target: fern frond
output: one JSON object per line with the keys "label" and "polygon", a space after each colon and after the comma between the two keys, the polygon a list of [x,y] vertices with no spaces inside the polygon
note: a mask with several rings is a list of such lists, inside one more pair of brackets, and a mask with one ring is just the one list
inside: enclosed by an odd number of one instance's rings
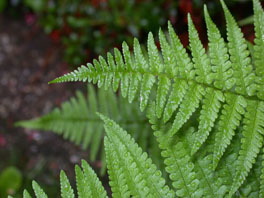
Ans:
{"label": "fern frond", "polygon": [[264,194],[264,152],[263,150],[262,161],[262,166],[260,178],[260,194],[263,198]]}
{"label": "fern frond", "polygon": [[[158,148],[158,146],[154,144],[149,149],[148,145],[156,139],[150,138],[150,136],[154,136],[150,133],[150,127],[143,113],[138,110],[136,103],[129,104],[124,98],[116,96],[113,92],[100,89],[96,92],[93,86],[88,86],[88,95],[87,99],[80,91],[77,91],[77,97],[73,97],[68,101],[63,103],[61,109],[56,108],[49,113],[39,118],[27,121],[21,121],[15,124],[17,126],[21,126],[26,128],[43,130],[48,131],[52,131],[63,136],[66,139],[68,139],[78,145],[82,145],[83,149],[87,149],[89,145],[90,151],[90,158],[93,162],[99,153],[102,140],[104,135],[103,130],[103,123],[96,113],[98,111],[112,117],[123,125],[125,129],[134,132],[133,135],[145,151],[150,151],[154,147]],[[101,153],[102,167],[101,173],[104,173],[105,164],[104,157],[104,152]],[[154,158],[160,154],[153,153]],[[134,117],[130,117],[132,113]]]}
{"label": "fern frond", "polygon": [[197,82],[202,83],[210,84],[212,81],[211,68],[209,60],[204,48],[199,38],[198,32],[197,31],[192,21],[190,14],[188,14],[188,28],[190,45],[193,59],[195,70],[197,76],[196,77]]}
{"label": "fern frond", "polygon": [[48,198],[46,194],[43,190],[37,183],[38,182],[33,181],[32,183],[32,187],[37,198]]}
{"label": "fern frond", "polygon": [[23,194],[23,198],[31,198],[31,196],[26,189],[25,191],[24,189]]}
{"label": "fern frond", "polygon": [[[77,184],[77,189],[78,197],[81,198],[86,198],[90,197],[99,198],[107,198],[107,195],[105,190],[94,171],[88,164],[86,161],[82,160],[82,167],[83,171],[77,164],[75,168]],[[61,195],[62,198],[74,198],[74,192],[64,171],[61,171],[60,175]],[[37,198],[48,198],[47,196],[41,187],[34,181],[33,180],[32,185],[35,194]],[[24,190],[23,198],[29,198],[31,197],[28,192]]]}
{"label": "fern frond", "polygon": [[[142,150],[134,141],[129,134],[121,128],[114,122],[108,118],[102,115],[99,115],[105,123],[105,128],[107,135],[107,144],[111,142],[111,147],[115,148],[115,152],[120,155],[119,162],[125,163],[131,168],[130,171],[133,170],[138,171],[138,177],[143,181],[139,181],[144,189],[148,190],[147,195],[151,197],[174,197],[174,193],[171,192],[168,186],[165,185],[165,180],[161,176],[161,172],[156,170],[156,166],[152,163],[151,159],[147,158],[147,154],[142,152]],[[121,166],[124,168],[127,166]],[[134,189],[129,189],[132,190]]]}
{"label": "fern frond", "polygon": [[60,179],[61,193],[61,197],[64,198],[73,198],[75,197],[74,194],[73,190],[66,175],[64,171],[61,171],[60,174]]}
{"label": "fern frond", "polygon": [[225,150],[230,143],[235,133],[236,128],[239,126],[239,123],[242,118],[241,116],[245,113],[244,109],[246,106],[246,101],[243,97],[234,95],[232,94],[225,94],[226,102],[223,106],[219,122],[216,129],[217,130],[216,135],[214,150],[213,159],[213,169],[215,169],[221,157],[222,157]]}
{"label": "fern frond", "polygon": [[88,184],[87,188],[88,188],[91,193],[92,197],[105,198],[107,197],[107,194],[101,182],[98,178],[96,174],[92,168],[90,167],[86,161],[82,160],[82,166],[83,172]]}
{"label": "fern frond", "polygon": [[245,180],[249,172],[252,167],[252,165],[255,161],[258,153],[263,144],[263,139],[262,135],[264,134],[264,103],[262,102],[248,101],[248,104],[246,108],[247,111],[245,115],[245,119],[243,121],[244,125],[242,135],[243,133],[243,137],[241,141],[241,149],[239,153],[238,161],[239,161],[237,168],[236,175],[229,193],[229,198],[237,191],[240,186]]}
{"label": "fern frond", "polygon": [[218,91],[214,91],[213,89],[209,88],[206,89],[205,99],[203,100],[203,104],[201,112],[199,125],[198,128],[198,132],[196,133],[196,137],[194,142],[193,143],[193,147],[191,152],[191,156],[192,155],[198,150],[208,137],[211,130],[214,125],[214,122],[218,116],[218,113],[221,106],[220,102],[224,102],[225,99],[222,93]]}
{"label": "fern frond", "polygon": [[[168,101],[165,108],[163,116],[163,119],[164,123],[168,121],[181,103],[183,99],[185,96],[186,92],[188,88],[188,83],[185,81],[177,79],[175,79],[175,83],[173,85],[170,96],[169,95]],[[156,115],[159,116],[159,114]]]}
{"label": "fern frond", "polygon": [[253,53],[254,59],[254,65],[256,69],[256,74],[258,78],[257,83],[259,84],[258,91],[258,96],[263,99],[264,99],[264,91],[263,93],[264,87],[264,63],[263,65],[264,59],[263,55],[264,53],[264,26],[263,22],[264,18],[264,13],[261,5],[259,1],[257,0],[253,0],[254,19],[255,37],[254,44],[255,42],[254,49],[254,55]]}
{"label": "fern frond", "polygon": [[[156,104],[152,104],[148,110],[147,115],[154,131],[154,135],[155,135],[159,144],[160,149],[162,150],[161,155],[165,158],[164,162],[166,166],[165,170],[169,173],[169,177],[173,182],[172,184],[176,191],[176,195],[180,197],[201,197],[202,192],[198,190],[199,182],[196,174],[194,170],[194,166],[189,155],[188,149],[185,148],[185,143],[184,143],[178,139],[171,138],[167,132],[168,128],[163,124],[159,124],[159,119],[155,115],[155,111],[152,107]],[[188,134],[193,131],[189,131],[184,134]]]}
{"label": "fern frond", "polygon": [[220,33],[218,29],[211,19],[206,6],[204,6],[204,10],[205,20],[207,28],[207,31],[209,43],[209,55],[212,67],[212,73],[213,71],[212,77],[214,81],[214,85],[216,88],[223,89],[228,89],[232,88],[236,80],[232,77],[233,73],[233,69],[231,67],[231,63],[229,60],[229,56],[227,48],[223,38],[222,38]]}
{"label": "fern frond", "polygon": [[260,154],[259,152],[256,162],[250,172],[246,180],[243,184],[239,189],[239,192],[242,196],[251,198],[258,197],[263,197],[261,196],[260,195],[260,183],[261,167],[262,155],[262,151]]}
{"label": "fern frond", "polygon": [[176,34],[170,22],[168,24],[168,31],[169,31],[171,47],[173,51],[173,53],[176,59],[177,67],[179,67],[179,72],[182,77],[186,79],[193,79],[195,74],[195,70],[192,68],[194,67],[192,62],[187,53],[180,40]]}
{"label": "fern frond", "polygon": [[[128,184],[126,182],[127,178],[125,173],[123,169],[125,168],[125,166],[123,167],[122,168],[121,163],[118,162],[116,151],[115,152],[114,148],[107,138],[105,138],[104,145],[105,145],[106,159],[107,166],[109,178],[109,184],[111,188],[112,192],[112,197],[115,198],[130,197],[130,192],[128,186]],[[135,178],[131,178],[132,181]],[[126,172],[127,174],[130,172]],[[129,185],[130,187],[131,185],[131,184]]]}
{"label": "fern frond", "polygon": [[183,125],[190,117],[193,113],[199,106],[200,101],[201,101],[205,91],[203,87],[194,83],[190,83],[190,87],[188,91],[183,99],[183,102],[180,104],[178,112],[174,120],[172,127],[169,132],[171,137],[172,136],[179,131],[178,130],[183,126]]}
{"label": "fern frond", "polygon": [[225,4],[223,0],[221,0],[221,2],[224,12],[227,24],[226,23],[227,29],[227,35],[230,58],[234,72],[234,77],[236,81],[236,88],[235,88],[238,93],[243,94],[253,95],[256,89],[254,84],[252,84],[255,78],[255,75],[253,71],[252,66],[250,63],[249,52],[247,49],[247,46],[246,41],[241,30],[238,26],[235,20],[229,11]]}
{"label": "fern frond", "polygon": [[78,198],[82,198],[91,197],[92,195],[91,196],[91,191],[89,191],[88,187],[87,189],[88,184],[87,180],[84,175],[81,169],[77,164],[75,167],[76,180],[76,184],[77,188]]}

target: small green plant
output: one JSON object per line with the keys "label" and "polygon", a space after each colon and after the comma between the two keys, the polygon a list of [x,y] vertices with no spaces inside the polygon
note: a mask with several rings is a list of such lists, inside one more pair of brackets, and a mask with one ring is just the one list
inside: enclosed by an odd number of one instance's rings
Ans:
{"label": "small green plant", "polygon": [[[122,54],[118,49],[114,49],[114,56],[108,53],[107,61],[101,57],[97,60],[70,73],[51,81],[53,83],[75,81],[91,82],[108,90],[112,86],[114,91],[121,90],[121,95],[131,103],[135,98],[139,101],[140,110],[145,111],[153,130],[163,157],[166,171],[172,183],[172,188],[166,185],[166,181],[161,177],[161,173],[129,134],[112,120],[103,115],[99,114],[104,123],[106,134],[104,138],[107,168],[113,197],[253,197],[264,197],[263,137],[264,133],[264,55],[264,13],[259,0],[253,0],[255,35],[253,50],[249,52],[246,41],[239,27],[223,1],[221,1],[226,20],[227,38],[227,44],[222,37],[218,29],[211,19],[205,6],[204,13],[209,43],[208,54],[203,46],[189,14],[188,23],[191,58],[183,46],[170,23],[168,28],[169,32],[168,39],[161,30],[159,36],[161,48],[161,54],[156,45],[152,34],[150,33],[148,39],[147,51],[148,57],[143,54],[138,40],[134,39],[134,55],[131,54],[127,44],[123,43]],[[106,197],[106,192],[90,167],[84,161],[82,165],[83,173],[77,165],[76,172],[78,197]],[[64,172],[61,172],[61,191],[62,197],[75,197]],[[33,186],[37,197],[47,197],[34,181]],[[25,191],[25,197],[30,197]]]}

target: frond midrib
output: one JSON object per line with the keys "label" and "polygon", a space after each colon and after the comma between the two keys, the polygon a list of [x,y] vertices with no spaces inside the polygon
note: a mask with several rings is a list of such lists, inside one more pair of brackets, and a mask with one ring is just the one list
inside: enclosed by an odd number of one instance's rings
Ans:
{"label": "frond midrib", "polygon": [[[78,117],[80,118],[72,117],[53,117],[55,118],[45,119],[41,119],[40,123],[41,122],[44,123],[52,121],[53,122],[62,122],[64,123],[66,121],[71,122],[69,121],[76,122],[86,122],[84,123],[91,122],[102,123],[102,120],[98,118],[93,118],[85,117],[87,118]],[[143,124],[148,123],[148,120],[146,119],[139,120],[133,119],[129,120],[128,118],[127,120],[117,119],[118,123],[123,124],[129,125],[138,124]]]}
{"label": "frond midrib", "polygon": [[179,171],[182,179],[184,183],[185,188],[188,194],[188,197],[192,197],[193,196],[189,196],[193,193],[189,192],[188,184],[187,186],[185,179],[183,175],[180,167],[178,163],[178,159],[172,149],[170,149],[172,154],[173,159],[174,157],[174,161],[175,161]]}
{"label": "frond midrib", "polygon": [[[217,88],[215,86],[208,84],[195,81],[197,80],[185,78],[181,76],[174,76],[168,73],[164,72],[161,73],[149,71],[139,70],[138,71],[132,70],[128,70],[125,68],[122,69],[124,70],[118,70],[115,68],[117,70],[113,71],[109,70],[103,71],[97,70],[95,76],[106,76],[108,72],[109,73],[114,74],[118,73],[125,74],[139,74],[143,76],[144,75],[151,75],[156,77],[157,78],[161,76],[165,76],[171,80],[172,81],[176,78],[188,82],[192,82],[196,84],[200,85],[205,88],[211,88],[215,90],[217,90],[223,93],[233,94],[239,96],[241,96],[249,100],[257,101],[261,101],[264,102],[264,99],[258,98],[255,94],[254,96],[250,96],[245,94],[238,93],[234,90],[225,90]],[[66,76],[64,76],[57,78],[49,83],[55,83],[61,78]],[[86,73],[86,78],[89,78],[90,72],[91,72],[89,68],[88,72],[84,72]],[[85,73],[81,73],[80,76],[82,79]],[[78,76],[78,74],[75,75]]]}

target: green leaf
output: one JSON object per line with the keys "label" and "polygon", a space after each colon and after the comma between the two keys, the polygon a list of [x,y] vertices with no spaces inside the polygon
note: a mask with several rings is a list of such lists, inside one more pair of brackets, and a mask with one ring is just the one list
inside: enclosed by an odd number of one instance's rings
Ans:
{"label": "green leaf", "polygon": [[73,190],[66,175],[64,171],[61,171],[60,174],[60,179],[61,193],[61,197],[64,198],[73,198],[75,197],[74,194]]}
{"label": "green leaf", "polygon": [[91,191],[89,190],[88,186],[88,182],[83,173],[81,169],[78,165],[75,166],[76,182],[77,188],[78,198],[83,198],[92,197]]}
{"label": "green leaf", "polygon": [[26,189],[25,191],[24,189],[23,194],[23,198],[31,198],[31,196]]}
{"label": "green leaf", "polygon": [[168,24],[168,28],[170,37],[172,50],[176,60],[177,66],[179,67],[180,75],[187,79],[193,79],[195,72],[193,68],[194,67],[188,54],[186,51],[186,50],[181,43],[180,40],[177,35],[176,35],[170,22]]}
{"label": "green leaf", "polygon": [[207,27],[207,31],[209,43],[209,55],[212,67],[213,76],[214,84],[215,87],[221,89],[228,89],[232,88],[235,82],[235,79],[231,76],[233,75],[233,71],[231,67],[231,63],[229,60],[228,49],[227,51],[226,45],[218,29],[214,23],[213,22],[208,13],[207,8],[208,7],[204,6],[204,11],[205,19]]}
{"label": "green leaf", "polygon": [[85,178],[86,178],[88,185],[87,187],[91,193],[92,197],[101,198],[106,198],[107,196],[106,192],[105,190],[93,169],[90,167],[86,161],[82,160],[82,166]]}
{"label": "green leaf", "polygon": [[190,45],[193,58],[193,59],[195,70],[197,76],[196,77],[197,82],[202,83],[206,83],[210,84],[212,81],[211,69],[209,60],[201,42],[197,31],[192,21],[190,14],[188,14],[188,28]]}
{"label": "green leaf", "polygon": [[[119,161],[125,164],[130,167],[129,171],[135,170],[138,174],[136,179],[141,185],[137,187],[145,190],[141,193],[145,192],[148,193],[150,197],[174,197],[174,194],[170,190],[165,184],[165,180],[161,176],[161,172],[156,170],[156,166],[152,162],[147,156],[147,154],[142,152],[142,150],[127,133],[114,122],[103,115],[99,115],[105,123],[105,128],[109,142],[111,143],[113,147],[116,147],[116,152],[120,157]],[[130,173],[135,175],[134,171]],[[126,165],[121,167],[126,168]],[[131,190],[137,190],[135,189],[128,189]]]}
{"label": "green leaf", "polygon": [[227,147],[231,142],[232,138],[235,134],[235,130],[239,125],[242,118],[241,114],[242,115],[245,113],[244,108],[245,108],[247,104],[245,99],[241,96],[237,96],[232,94],[225,94],[226,102],[227,103],[223,105],[223,109],[221,113],[220,120],[217,126],[216,131],[216,136],[214,149],[213,160],[213,166],[214,170],[216,168],[219,161],[225,151]]}
{"label": "green leaf", "polygon": [[125,174],[124,168],[119,161],[118,157],[117,159],[117,154],[114,149],[114,148],[107,138],[108,137],[105,137],[104,146],[105,144],[106,159],[108,171],[109,179],[110,179],[109,184],[111,188],[113,198],[123,198],[130,197],[130,192],[128,189],[128,184],[130,187],[131,183],[126,183],[127,178],[126,175],[127,171]]}
{"label": "green leaf", "polygon": [[33,180],[32,185],[33,189],[35,194],[37,198],[49,198],[47,196],[41,187],[34,181]]}
{"label": "green leaf", "polygon": [[204,90],[203,87],[194,83],[191,83],[188,91],[183,99],[183,102],[180,104],[178,113],[177,113],[172,126],[169,132],[170,136],[172,136],[179,131],[179,130],[183,125],[190,117],[199,105],[200,101],[201,101],[204,94]]}
{"label": "green leaf", "polygon": [[191,154],[192,155],[198,150],[208,137],[211,130],[214,125],[214,123],[218,116],[219,109],[221,108],[221,103],[219,102],[224,102],[225,99],[223,95],[220,91],[215,91],[211,88],[207,88],[206,91],[205,97],[203,101],[203,104],[202,109],[200,115],[200,120],[198,128],[198,132],[194,134],[196,137],[194,142],[193,143]]}
{"label": "green leaf", "polygon": [[242,135],[243,133],[243,137],[241,141],[241,149],[239,153],[238,161],[239,161],[237,169],[235,178],[234,179],[233,184],[229,193],[230,198],[238,189],[245,180],[251,168],[253,163],[255,163],[256,158],[258,153],[259,153],[260,149],[263,145],[264,125],[264,102],[249,101],[246,109],[247,109],[244,120],[243,121],[244,125]]}
{"label": "green leaf", "polygon": [[254,65],[256,69],[256,74],[258,78],[257,80],[258,86],[258,96],[263,99],[264,99],[264,73],[264,65],[263,67],[264,58],[263,53],[264,55],[264,26],[263,22],[264,18],[264,13],[261,5],[259,1],[257,0],[253,0],[254,18],[255,37],[254,44],[255,42],[254,49]]}
{"label": "green leaf", "polygon": [[223,0],[221,0],[221,2],[224,12],[227,24],[227,34],[228,46],[230,55],[230,59],[232,64],[232,68],[234,72],[234,74],[233,75],[236,81],[236,87],[235,89],[237,93],[244,94],[253,95],[256,89],[256,88],[253,82],[255,77],[254,72],[252,72],[252,65],[250,64],[249,51],[247,50],[247,46],[246,41],[241,30],[238,26],[235,20],[229,11],[225,4]]}

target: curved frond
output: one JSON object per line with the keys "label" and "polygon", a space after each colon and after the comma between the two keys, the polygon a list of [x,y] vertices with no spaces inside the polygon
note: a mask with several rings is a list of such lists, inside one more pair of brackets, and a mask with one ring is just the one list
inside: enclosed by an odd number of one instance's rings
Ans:
{"label": "curved frond", "polygon": [[[103,123],[100,118],[96,114],[96,112],[100,112],[111,117],[117,121],[126,129],[133,132],[133,136],[139,143],[145,151],[151,152],[151,149],[147,145],[151,144],[151,141],[156,141],[149,137],[153,136],[150,132],[151,130],[147,120],[142,112],[139,111],[136,103],[129,104],[124,98],[116,96],[113,92],[100,89],[99,88],[97,93],[95,89],[91,84],[88,88],[88,96],[86,97],[79,91],[77,91],[77,97],[74,97],[62,104],[60,109],[56,108],[49,113],[39,118],[31,120],[17,122],[15,126],[20,126],[26,128],[51,131],[63,136],[63,138],[68,139],[78,145],[81,145],[83,149],[87,149],[89,146],[90,158],[93,162],[99,153],[104,134],[103,129]],[[102,163],[102,173],[104,173],[104,155],[102,151],[101,155]],[[154,143],[152,147],[159,148]],[[157,156],[159,154],[153,154],[153,156]]]}
{"label": "curved frond", "polygon": [[[139,178],[133,178],[142,185],[135,189],[130,189],[128,190],[145,189],[141,193],[145,192],[146,196],[153,197],[174,197],[174,193],[170,190],[168,186],[165,185],[165,180],[161,176],[161,172],[157,170],[155,165],[153,164],[151,159],[148,158],[146,152],[143,153],[141,148],[136,144],[129,134],[121,128],[114,122],[108,118],[102,115],[99,115],[105,123],[105,128],[107,135],[107,144],[112,144],[108,146],[115,148],[115,152],[119,155],[120,158],[115,159],[120,163],[126,163],[121,167],[125,169],[127,165],[130,171],[129,175],[130,174],[134,174]],[[137,194],[136,192],[133,193]]]}

